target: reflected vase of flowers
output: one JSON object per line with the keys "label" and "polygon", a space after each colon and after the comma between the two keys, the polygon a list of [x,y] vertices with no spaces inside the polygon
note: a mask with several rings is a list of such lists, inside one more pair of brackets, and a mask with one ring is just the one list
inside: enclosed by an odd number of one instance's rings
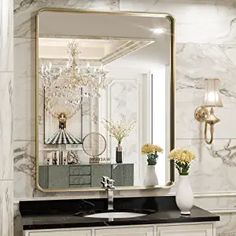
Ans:
{"label": "reflected vase of flowers", "polygon": [[122,163],[122,147],[119,142],[118,145],[116,148],[116,163]]}
{"label": "reflected vase of flowers", "polygon": [[158,180],[156,170],[156,166],[158,157],[158,153],[164,152],[162,151],[164,150],[160,147],[156,145],[150,144],[146,144],[144,145],[143,145],[141,150],[142,154],[146,154],[147,159],[147,163],[146,172],[144,183],[147,186],[153,186],[158,185]]}
{"label": "reflected vase of flowers", "polygon": [[134,128],[136,123],[137,122],[133,121],[128,122],[123,119],[117,122],[105,120],[104,123],[107,130],[110,134],[113,137],[117,140],[118,144],[116,148],[116,153],[115,157],[116,163],[121,163],[123,162],[122,158],[123,158],[122,148],[121,143],[125,137],[127,137]]}

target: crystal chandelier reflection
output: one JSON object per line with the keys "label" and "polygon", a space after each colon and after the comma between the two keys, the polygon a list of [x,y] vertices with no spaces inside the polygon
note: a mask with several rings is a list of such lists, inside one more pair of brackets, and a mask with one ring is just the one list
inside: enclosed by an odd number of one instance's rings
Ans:
{"label": "crystal chandelier reflection", "polygon": [[108,73],[103,70],[102,66],[98,67],[93,67],[88,65],[84,66],[80,66],[77,64],[77,60],[79,53],[79,49],[78,44],[74,41],[68,43],[68,51],[69,57],[67,65],[64,67],[56,67],[51,64],[47,65],[42,65],[40,73],[42,84],[45,94],[45,108],[53,117],[58,118],[60,114],[65,113],[67,117],[67,119],[73,116],[80,107],[82,102],[85,97],[100,97],[99,89],[103,89],[107,86],[108,82],[106,74]]}

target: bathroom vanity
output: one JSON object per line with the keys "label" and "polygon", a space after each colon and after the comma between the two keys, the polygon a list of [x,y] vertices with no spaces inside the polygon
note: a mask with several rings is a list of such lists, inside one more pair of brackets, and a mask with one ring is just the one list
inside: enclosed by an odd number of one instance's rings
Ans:
{"label": "bathroom vanity", "polygon": [[106,236],[110,235],[121,236],[180,236],[215,236],[215,222],[219,221],[219,217],[197,207],[193,207],[190,216],[181,216],[179,211],[176,206],[174,197],[140,197],[138,198],[119,198],[115,199],[114,204],[115,209],[112,213],[119,212],[126,212],[140,214],[144,214],[138,217],[122,218],[111,218],[105,218],[87,217],[95,212],[107,212],[107,199],[68,200],[40,201],[20,202],[20,209],[22,217],[22,223],[25,236],[64,236],[68,235],[73,236]]}
{"label": "bathroom vanity", "polygon": [[96,227],[81,229],[67,229],[45,230],[29,230],[25,231],[25,236],[64,236],[68,235],[73,236],[113,236],[111,235],[120,236],[178,236],[215,236],[214,224],[210,223],[200,223],[194,224],[172,224],[162,225],[157,224],[147,225],[127,226],[103,227]]}

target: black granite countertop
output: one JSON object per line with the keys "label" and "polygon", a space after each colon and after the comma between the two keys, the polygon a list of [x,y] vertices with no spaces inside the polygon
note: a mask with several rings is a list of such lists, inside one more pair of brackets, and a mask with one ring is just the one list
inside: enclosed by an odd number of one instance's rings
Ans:
{"label": "black granite countertop", "polygon": [[219,217],[203,209],[194,206],[191,211],[191,215],[187,216],[182,216],[175,203],[174,197],[139,197],[137,198],[118,198],[114,200],[114,206],[117,211],[135,211],[140,212],[144,210],[150,213],[141,217],[117,219],[86,218],[82,215],[89,213],[103,211],[107,208],[107,199],[97,199],[75,200],[64,200],[42,201],[20,201],[20,210],[22,218],[23,230],[42,229],[62,228],[79,227],[88,227],[105,226],[126,225],[153,224],[161,224],[198,222],[219,221]]}

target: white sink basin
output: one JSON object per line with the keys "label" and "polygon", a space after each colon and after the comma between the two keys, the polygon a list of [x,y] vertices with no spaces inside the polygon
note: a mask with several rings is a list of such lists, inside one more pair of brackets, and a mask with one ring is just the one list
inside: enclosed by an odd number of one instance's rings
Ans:
{"label": "white sink basin", "polygon": [[112,219],[117,218],[131,218],[145,216],[146,214],[141,213],[125,212],[104,212],[102,213],[97,213],[84,216],[84,217],[93,218],[114,218]]}

